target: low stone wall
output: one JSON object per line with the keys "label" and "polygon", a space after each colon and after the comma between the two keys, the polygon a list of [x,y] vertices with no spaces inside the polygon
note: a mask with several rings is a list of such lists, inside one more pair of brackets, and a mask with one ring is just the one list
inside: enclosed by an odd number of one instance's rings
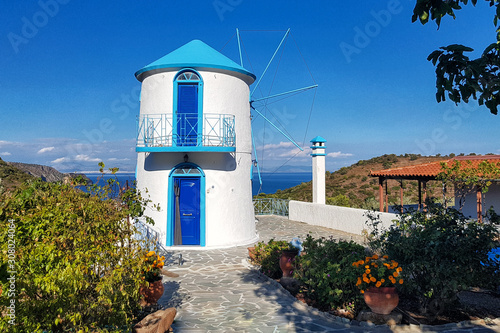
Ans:
{"label": "low stone wall", "polygon": [[[295,221],[302,222],[313,225],[321,226],[346,232],[361,235],[367,227],[365,223],[368,219],[366,215],[367,211],[363,209],[350,208],[330,205],[316,204],[307,202],[293,201],[289,201],[289,219]],[[388,228],[398,216],[397,214],[376,212],[382,222],[384,228]]]}

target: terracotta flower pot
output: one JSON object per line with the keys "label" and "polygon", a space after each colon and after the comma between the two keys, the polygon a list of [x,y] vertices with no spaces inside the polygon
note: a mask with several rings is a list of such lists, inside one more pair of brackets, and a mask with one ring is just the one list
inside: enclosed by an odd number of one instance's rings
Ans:
{"label": "terracotta flower pot", "polygon": [[386,315],[391,313],[398,304],[399,302],[399,297],[396,291],[395,287],[382,287],[378,288],[374,287],[371,287],[364,292],[364,300],[367,305],[373,313],[382,314]]}
{"label": "terracotta flower pot", "polygon": [[283,277],[291,277],[294,269],[293,262],[294,258],[298,255],[298,250],[283,250],[280,259],[280,267],[283,273]]}
{"label": "terracotta flower pot", "polygon": [[141,287],[139,293],[144,297],[144,301],[149,305],[150,304],[156,304],[159,299],[160,299],[164,292],[164,287],[162,281],[163,280],[157,280],[157,281],[149,283],[149,287]]}
{"label": "terracotta flower pot", "polygon": [[249,258],[253,261],[255,261],[256,257],[256,252],[255,247],[248,247],[247,250],[248,248],[248,252]]}

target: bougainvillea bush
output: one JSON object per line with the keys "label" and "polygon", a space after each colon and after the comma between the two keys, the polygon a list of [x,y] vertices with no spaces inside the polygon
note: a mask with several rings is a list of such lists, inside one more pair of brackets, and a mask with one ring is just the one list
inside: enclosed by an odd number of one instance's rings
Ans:
{"label": "bougainvillea bush", "polygon": [[[24,185],[14,193],[2,193],[0,200],[0,254],[3,263],[12,263],[16,274],[8,273],[7,277],[15,277],[14,289],[10,289],[12,280],[3,279],[0,311],[5,314],[14,299],[15,307],[15,322],[8,322],[11,318],[3,316],[0,320],[0,332],[82,331],[103,331],[110,332],[130,330],[138,306],[140,285],[144,284],[145,253],[134,240],[135,228],[127,222],[127,215],[141,216],[145,201],[135,189],[123,191],[116,200],[108,197],[111,185],[116,186],[114,181],[101,188],[93,186],[92,194],[80,190],[69,184],[48,183],[37,180]],[[9,262],[8,239],[15,239],[15,248]],[[15,294],[9,294],[6,290],[12,290]]]}
{"label": "bougainvillea bush", "polygon": [[488,257],[488,253],[498,245],[499,232],[495,220],[490,218],[490,222],[482,223],[465,218],[462,213],[452,208],[446,208],[441,205],[428,202],[426,211],[411,211],[401,215],[401,220],[387,230],[383,230],[379,228],[381,224],[377,217],[372,215],[370,223],[372,227],[371,240],[370,245],[399,263],[404,268],[401,273],[404,283],[399,289],[409,297],[418,297],[428,312],[439,313],[446,308],[450,308],[450,304],[456,301],[458,292],[473,287],[482,287],[496,289],[500,280],[500,266],[498,261]]}

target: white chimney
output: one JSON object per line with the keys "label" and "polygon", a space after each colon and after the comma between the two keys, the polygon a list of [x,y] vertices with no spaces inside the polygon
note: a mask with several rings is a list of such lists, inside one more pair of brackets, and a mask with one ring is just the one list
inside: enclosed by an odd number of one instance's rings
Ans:
{"label": "white chimney", "polygon": [[311,140],[312,146],[311,145],[312,152],[311,157],[312,155],[313,187],[313,203],[325,204],[325,187],[325,162],[326,152],[325,154],[326,145],[325,147],[326,140],[320,136],[318,136]]}

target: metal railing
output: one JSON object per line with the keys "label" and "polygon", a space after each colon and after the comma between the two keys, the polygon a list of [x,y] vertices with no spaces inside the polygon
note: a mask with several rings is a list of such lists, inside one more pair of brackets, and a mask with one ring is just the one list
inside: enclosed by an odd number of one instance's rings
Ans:
{"label": "metal railing", "polygon": [[136,240],[138,240],[142,248],[152,251],[154,251],[160,254],[165,254],[167,251],[163,244],[161,242],[161,238],[159,233],[148,225],[143,221],[137,218],[136,217],[133,221],[135,228],[136,226],[137,232],[135,235]]}
{"label": "metal railing", "polygon": [[235,119],[234,115],[224,114],[204,114],[200,120],[197,114],[180,114],[174,118],[173,114],[149,114],[139,116],[137,120],[137,147],[176,147],[180,146],[187,147],[191,146],[196,147],[235,147],[236,143],[235,124]]}
{"label": "metal railing", "polygon": [[253,199],[254,211],[255,215],[272,215],[289,216],[289,200],[284,199],[268,198],[264,198],[260,199]]}

